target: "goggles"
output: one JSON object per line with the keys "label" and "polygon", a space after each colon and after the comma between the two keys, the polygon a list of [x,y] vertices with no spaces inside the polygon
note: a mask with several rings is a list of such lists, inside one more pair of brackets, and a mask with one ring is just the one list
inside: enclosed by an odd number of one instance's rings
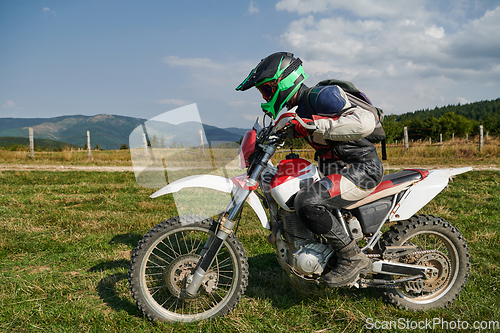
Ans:
{"label": "goggles", "polygon": [[277,85],[276,81],[270,81],[262,84],[257,87],[256,87],[262,95],[263,98],[268,102],[271,100],[277,89]]}

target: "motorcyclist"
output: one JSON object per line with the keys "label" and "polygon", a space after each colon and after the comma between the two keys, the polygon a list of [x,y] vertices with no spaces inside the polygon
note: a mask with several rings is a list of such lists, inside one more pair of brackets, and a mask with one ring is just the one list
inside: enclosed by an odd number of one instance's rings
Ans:
{"label": "motorcyclist", "polygon": [[[371,269],[371,262],[346,232],[331,211],[335,208],[347,207],[372,193],[383,177],[383,167],[374,146],[366,137],[372,133],[376,123],[375,116],[370,112],[356,106],[351,105],[344,91],[337,85],[320,86],[310,89],[303,83],[307,76],[303,70],[301,60],[286,52],[277,52],[263,59],[235,90],[244,91],[255,86],[261,93],[266,102],[261,105],[263,110],[275,120],[276,128],[288,128],[290,134],[296,137],[304,137],[315,150],[319,168],[324,176],[318,181],[300,190],[294,199],[294,209],[305,226],[315,234],[323,236],[336,252],[337,261],[331,264],[333,269],[323,276],[324,283],[334,287],[347,285],[355,281],[359,274],[367,274]],[[303,121],[296,117],[296,113]]]}

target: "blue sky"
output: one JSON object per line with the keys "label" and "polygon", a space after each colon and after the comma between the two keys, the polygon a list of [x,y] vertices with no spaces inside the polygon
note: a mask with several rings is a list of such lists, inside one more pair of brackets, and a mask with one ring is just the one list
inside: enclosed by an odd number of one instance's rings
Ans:
{"label": "blue sky", "polygon": [[75,114],[94,115],[103,113],[148,118],[190,103],[197,103],[203,122],[223,127],[249,127],[260,113],[261,96],[255,89],[237,93],[234,89],[263,57],[278,51],[290,51],[304,61],[304,70],[311,76],[305,81],[310,86],[325,78],[338,78],[352,81],[388,114],[398,114],[424,108],[500,98],[500,1],[425,1],[364,0],[196,1],[26,1],[2,0],[0,6],[0,117],[50,117]]}

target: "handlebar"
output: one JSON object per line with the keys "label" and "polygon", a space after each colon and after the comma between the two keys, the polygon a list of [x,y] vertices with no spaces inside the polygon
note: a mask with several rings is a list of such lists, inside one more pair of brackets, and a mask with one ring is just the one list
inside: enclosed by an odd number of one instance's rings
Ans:
{"label": "handlebar", "polygon": [[315,124],[310,125],[304,122],[302,118],[295,113],[295,115],[294,117],[305,129],[310,130],[316,130],[317,128]]}

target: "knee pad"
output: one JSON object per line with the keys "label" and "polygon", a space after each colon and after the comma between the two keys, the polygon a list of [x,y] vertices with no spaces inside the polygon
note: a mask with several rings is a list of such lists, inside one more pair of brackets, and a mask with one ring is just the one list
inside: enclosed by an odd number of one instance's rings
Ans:
{"label": "knee pad", "polygon": [[329,232],[332,228],[334,221],[335,217],[322,206],[307,205],[299,208],[297,212],[300,219],[308,229],[312,232],[316,234],[325,234]]}
{"label": "knee pad", "polygon": [[302,207],[309,206],[321,206],[324,200],[329,198],[324,196],[324,192],[323,187],[318,181],[310,186],[305,188],[300,189],[296,195],[294,201],[294,209],[298,212]]}

